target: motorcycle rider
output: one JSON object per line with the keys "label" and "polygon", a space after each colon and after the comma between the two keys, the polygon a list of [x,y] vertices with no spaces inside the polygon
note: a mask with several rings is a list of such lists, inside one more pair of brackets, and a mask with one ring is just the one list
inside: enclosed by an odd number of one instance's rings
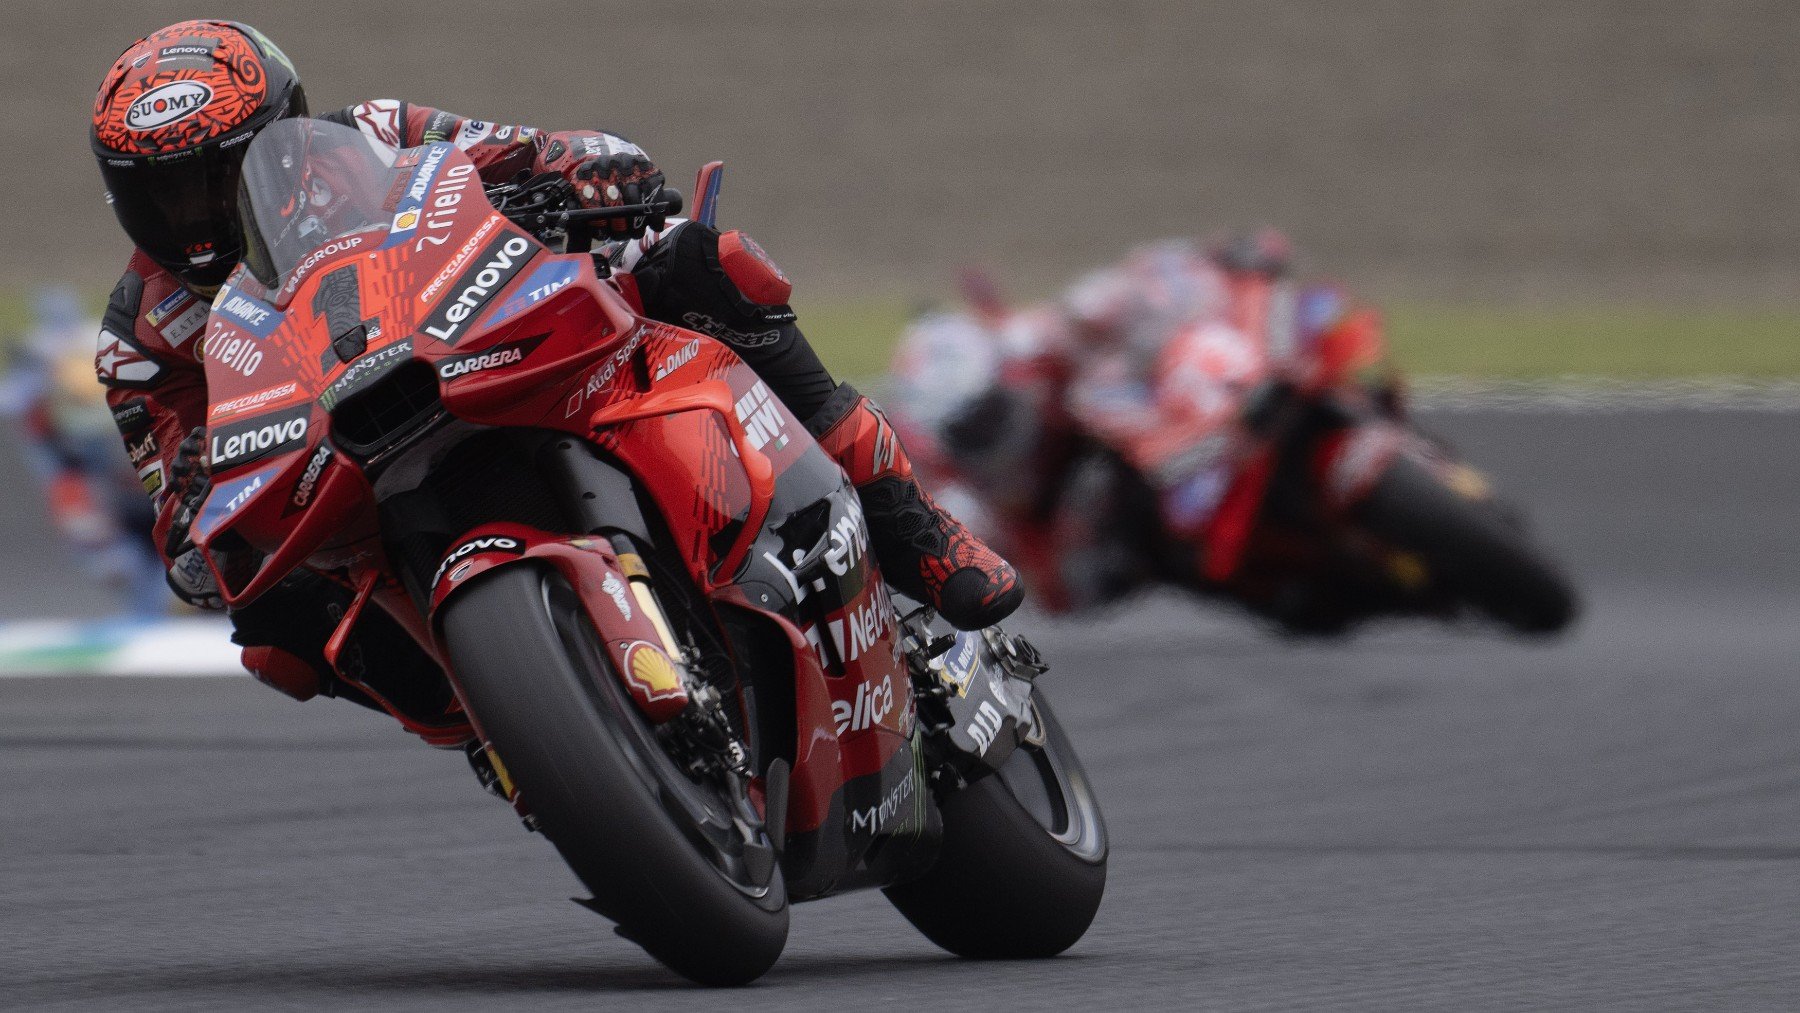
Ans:
{"label": "motorcycle rider", "polygon": [[[1279,232],[1231,234],[1207,243],[1176,239],[1138,244],[1118,260],[1081,275],[1050,303],[1009,310],[981,275],[963,280],[972,312],[923,316],[903,335],[895,387],[899,425],[924,448],[928,475],[934,449],[975,490],[992,526],[984,528],[1031,574],[1039,602],[1055,612],[1107,603],[1154,578],[1145,566],[1159,551],[1136,540],[1162,525],[1197,529],[1211,516],[1223,487],[1217,467],[1195,469],[1190,457],[1170,456],[1176,470],[1144,473],[1128,489],[1107,457],[1094,455],[1094,446],[1157,446],[1172,418],[1225,421],[1248,397],[1245,381],[1262,355],[1312,341],[1347,320],[1357,308],[1338,287],[1293,283],[1290,245]],[[927,361],[941,361],[949,344],[965,359],[980,358],[970,349],[986,345],[986,365],[966,370],[960,404],[921,396],[921,371]],[[1172,340],[1183,333],[1205,335],[1205,357],[1172,360],[1165,354]],[[1162,517],[1145,513],[1159,503]]]}
{"label": "motorcycle rider", "polygon": [[[105,76],[95,101],[91,139],[116,217],[137,246],[104,314],[95,367],[128,447],[153,435],[169,480],[155,496],[157,543],[164,549],[170,587],[189,603],[223,607],[211,571],[186,534],[208,487],[201,434],[208,403],[199,335],[212,297],[244,252],[237,212],[239,171],[248,142],[262,128],[285,117],[309,115],[303,88],[290,60],[260,32],[239,22],[184,21],[153,33],[128,47]],[[788,280],[750,237],[692,222],[637,219],[609,222],[610,239],[632,241],[613,280],[622,293],[652,318],[705,332],[732,347],[847,471],[863,500],[876,555],[890,584],[968,630],[996,623],[1015,609],[1024,596],[1014,569],[936,504],[914,478],[909,460],[879,408],[852,388],[833,379],[795,323]],[[373,99],[322,116],[397,149],[442,140],[463,149],[487,184],[548,172],[563,175],[584,207],[624,206],[651,199],[665,178],[641,148],[618,136],[596,130],[552,131],[480,121],[401,101]],[[333,676],[321,650],[348,598],[338,586],[316,575],[291,580],[231,615],[246,667],[262,680],[302,700],[319,693],[371,700]],[[372,615],[339,660],[405,709],[443,712],[447,699],[393,699],[443,681],[410,679],[407,672],[432,663],[393,622]]]}

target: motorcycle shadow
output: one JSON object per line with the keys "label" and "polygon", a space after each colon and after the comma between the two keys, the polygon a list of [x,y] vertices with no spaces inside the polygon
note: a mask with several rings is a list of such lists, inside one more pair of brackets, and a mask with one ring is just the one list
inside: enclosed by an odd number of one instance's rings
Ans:
{"label": "motorcycle shadow", "polygon": [[[619,952],[584,963],[578,957],[512,958],[475,953],[441,959],[416,953],[408,959],[372,963],[311,959],[298,955],[291,959],[147,970],[133,974],[131,993],[218,999],[237,994],[260,1003],[279,999],[344,1003],[359,996],[432,995],[465,999],[481,996],[534,996],[651,993],[705,990],[637,954]],[[786,955],[764,978],[747,987],[755,989],[803,988],[824,983],[929,975],[939,982],[943,973],[962,969],[973,975],[991,975],[995,962],[966,961],[945,953],[915,952],[898,954],[838,957],[823,953]],[[94,996],[111,991],[117,981],[92,982]],[[1082,960],[1078,953],[1057,958],[1056,964]]]}

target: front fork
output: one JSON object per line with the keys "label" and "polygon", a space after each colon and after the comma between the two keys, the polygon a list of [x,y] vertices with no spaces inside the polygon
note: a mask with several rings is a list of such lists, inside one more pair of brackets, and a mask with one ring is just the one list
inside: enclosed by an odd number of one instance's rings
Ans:
{"label": "front fork", "polygon": [[[431,588],[433,626],[447,599],[491,568],[533,562],[558,570],[575,591],[610,660],[613,671],[635,707],[651,725],[676,729],[673,739],[687,745],[676,758],[697,775],[751,777],[748,753],[724,716],[724,699],[712,684],[691,674],[692,654],[677,635],[655,591],[650,573],[629,536],[619,533],[569,537],[510,523],[493,523],[466,532],[442,563]],[[536,829],[509,778],[502,759],[480,741],[469,747],[469,759],[482,783],[517,807],[528,828]]]}

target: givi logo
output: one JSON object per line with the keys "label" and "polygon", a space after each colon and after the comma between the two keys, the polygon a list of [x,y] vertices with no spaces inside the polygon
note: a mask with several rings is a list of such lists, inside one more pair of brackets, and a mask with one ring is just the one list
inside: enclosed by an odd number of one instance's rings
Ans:
{"label": "givi logo", "polygon": [[208,85],[197,81],[176,81],[151,89],[131,104],[125,117],[126,127],[141,131],[151,130],[185,118],[196,113],[207,105],[213,96],[213,91]]}

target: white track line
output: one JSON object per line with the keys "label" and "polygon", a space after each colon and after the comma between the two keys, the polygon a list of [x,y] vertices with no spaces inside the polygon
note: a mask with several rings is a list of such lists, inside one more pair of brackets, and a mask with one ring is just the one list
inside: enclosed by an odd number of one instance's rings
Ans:
{"label": "white track line", "polygon": [[224,676],[245,674],[238,660],[239,649],[229,641],[230,624],[221,617],[172,619],[154,622],[130,621],[25,621],[0,623],[0,678],[26,678],[82,676]]}

